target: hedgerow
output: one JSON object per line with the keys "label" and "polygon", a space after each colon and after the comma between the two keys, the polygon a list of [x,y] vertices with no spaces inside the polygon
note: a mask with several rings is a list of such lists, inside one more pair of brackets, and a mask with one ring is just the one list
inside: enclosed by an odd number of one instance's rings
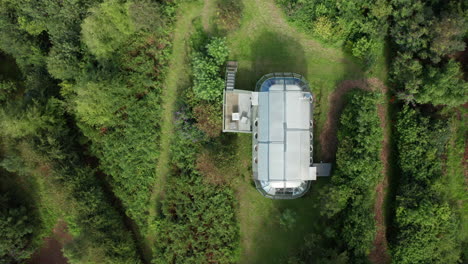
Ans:
{"label": "hedgerow", "polygon": [[[196,161],[204,147],[209,141],[210,134],[205,131],[201,131],[197,128],[207,128],[197,124],[199,120],[193,110],[203,106],[207,99],[216,100],[221,98],[214,97],[193,99],[193,94],[200,93],[201,86],[196,86],[197,74],[205,69],[193,70],[195,84],[192,89],[185,90],[181,97],[179,110],[175,114],[175,133],[171,148],[171,163],[175,166],[172,172],[166,179],[165,195],[162,206],[162,217],[157,222],[157,239],[154,250],[155,254],[154,263],[237,263],[239,256],[239,228],[235,213],[235,196],[230,187],[209,182],[201,172],[197,170]],[[210,57],[206,59],[221,66],[228,55],[224,40],[214,38],[209,44],[204,45]],[[207,78],[217,79],[221,77],[218,69],[210,75],[203,75]],[[216,94],[215,88],[222,93],[224,86],[211,87]],[[198,52],[195,57],[202,56]],[[200,66],[193,64],[193,68]]]}
{"label": "hedgerow", "polygon": [[391,241],[391,250],[393,261],[400,263],[456,263],[461,261],[461,241],[459,240],[460,220],[437,184],[442,176],[442,163],[441,156],[444,151],[447,130],[444,124],[423,116],[416,110],[406,107],[399,113],[396,127],[397,133],[397,142],[399,166],[401,171],[400,184],[396,197],[395,216],[395,231]]}
{"label": "hedgerow", "polygon": [[372,247],[376,229],[373,210],[375,186],[382,177],[382,163],[380,159],[381,145],[383,134],[377,111],[377,104],[380,99],[379,93],[357,90],[352,92],[340,118],[340,124],[338,132],[338,146],[336,164],[331,180],[331,185],[321,190],[322,210],[321,214],[334,224],[336,230],[333,236],[336,241],[338,252],[345,252],[354,263],[365,261]]}
{"label": "hedgerow", "polygon": [[229,52],[224,39],[222,38],[213,38],[205,47],[205,49],[201,52],[197,52],[193,55],[192,62],[194,82],[193,86],[194,94],[198,99],[203,100],[214,101],[221,102],[224,85],[224,80],[221,76],[221,71]]}

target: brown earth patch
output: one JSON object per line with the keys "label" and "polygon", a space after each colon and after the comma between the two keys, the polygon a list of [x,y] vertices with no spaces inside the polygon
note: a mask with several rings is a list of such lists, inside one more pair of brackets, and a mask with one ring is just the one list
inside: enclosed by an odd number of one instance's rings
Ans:
{"label": "brown earth patch", "polygon": [[202,152],[198,157],[196,163],[196,169],[203,175],[205,180],[206,180],[210,183],[218,185],[225,184],[226,182],[225,174],[215,165],[215,161],[213,157],[208,153],[206,152]]}
{"label": "brown earth patch", "polygon": [[68,264],[68,260],[64,256],[62,252],[63,245],[71,241],[72,237],[68,232],[66,223],[60,220],[56,225],[53,230],[53,235],[44,239],[44,243],[41,249],[34,254],[28,262],[28,264]]}
{"label": "brown earth patch", "polygon": [[385,103],[378,106],[378,114],[381,121],[381,126],[383,130],[384,134],[383,133],[384,138],[382,144],[382,149],[380,157],[383,164],[382,174],[384,175],[383,179],[376,185],[376,195],[374,207],[374,215],[376,222],[377,230],[374,242],[373,243],[374,248],[369,255],[369,258],[372,263],[378,264],[382,264],[390,263],[390,257],[388,253],[388,247],[386,237],[386,228],[383,210],[385,195],[385,191],[388,184],[389,159],[390,149],[389,135],[386,104]]}
{"label": "brown earth patch", "polygon": [[352,80],[346,80],[340,83],[333,93],[328,98],[330,109],[327,115],[327,119],[320,135],[321,157],[321,161],[326,162],[334,162],[336,154],[338,142],[337,137],[337,132],[340,116],[344,106],[344,95],[354,88],[366,90],[373,90],[377,89],[384,90],[386,89],[383,83],[376,78],[368,78],[370,79]]}

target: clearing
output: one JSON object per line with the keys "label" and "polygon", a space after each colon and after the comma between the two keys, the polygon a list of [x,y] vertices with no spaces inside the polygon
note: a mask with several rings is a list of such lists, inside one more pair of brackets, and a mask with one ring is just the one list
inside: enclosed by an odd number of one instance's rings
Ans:
{"label": "clearing", "polygon": [[[243,1],[244,9],[240,29],[229,34],[227,38],[231,54],[229,59],[238,60],[239,66],[236,85],[238,89],[253,90],[257,80],[266,73],[287,71],[301,74],[308,80],[315,99],[314,115],[315,127],[315,161],[333,161],[337,146],[326,142],[318,146],[320,131],[327,131],[332,134],[336,132],[336,123],[331,130],[325,122],[338,119],[340,104],[326,99],[336,96],[338,101],[346,91],[360,85],[362,81],[342,81],[348,79],[361,79],[364,74],[361,67],[339,49],[326,47],[315,41],[306,34],[289,25],[282,11],[273,0],[258,0],[254,1]],[[303,243],[304,235],[321,229],[323,224],[314,219],[318,219],[319,209],[314,206],[318,204],[317,192],[328,179],[322,179],[314,183],[306,196],[295,200],[272,200],[263,198],[253,186],[251,171],[251,135],[240,134],[238,135],[229,135],[229,140],[236,148],[233,156],[237,160],[236,164],[224,165],[222,171],[228,173],[239,200],[238,216],[241,230],[241,245],[242,249],[240,263],[284,263],[289,255],[294,254]],[[279,223],[280,216],[289,207],[296,215],[296,223],[294,228],[290,230],[282,229]],[[375,77],[368,82],[381,84]],[[334,92],[338,86],[338,92]]]}

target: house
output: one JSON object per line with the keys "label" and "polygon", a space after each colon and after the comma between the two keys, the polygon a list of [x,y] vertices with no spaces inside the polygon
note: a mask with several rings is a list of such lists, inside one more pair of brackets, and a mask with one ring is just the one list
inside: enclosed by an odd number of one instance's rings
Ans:
{"label": "house", "polygon": [[224,93],[223,118],[223,132],[231,132],[252,133],[252,160],[253,178],[257,189],[266,197],[276,199],[292,199],[297,198],[305,194],[309,188],[311,181],[317,180],[317,176],[329,176],[332,165],[322,163],[314,164],[312,159],[313,155],[313,98],[307,83],[301,75],[293,73],[273,73],[265,75],[258,81],[254,91],[250,91],[234,89],[237,66],[237,62],[228,62],[226,73],[226,85]]}

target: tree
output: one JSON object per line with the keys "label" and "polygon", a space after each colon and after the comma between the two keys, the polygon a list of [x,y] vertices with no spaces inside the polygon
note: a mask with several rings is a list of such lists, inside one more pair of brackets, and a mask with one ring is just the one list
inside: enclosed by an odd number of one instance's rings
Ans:
{"label": "tree", "polygon": [[418,103],[430,103],[437,105],[457,106],[466,103],[468,100],[468,82],[463,80],[463,72],[460,63],[450,59],[442,68],[438,68],[430,66],[425,69],[424,80],[424,84],[422,87],[421,92],[417,94],[415,98]]}
{"label": "tree", "polygon": [[119,48],[128,40],[130,36],[136,32],[136,29],[128,13],[130,2],[125,4],[121,4],[116,0],[106,0],[97,7],[91,10],[91,15],[84,20],[82,26],[82,39],[92,53],[100,58],[104,58],[108,57]]}
{"label": "tree", "polygon": [[7,194],[2,194],[0,197],[0,230],[3,230],[0,234],[0,263],[18,263],[24,261],[29,258],[36,249],[32,243],[34,227],[37,223],[34,223],[34,220],[31,215],[29,210],[23,205],[16,205],[11,202],[11,197]]}
{"label": "tree", "polygon": [[221,103],[222,95],[224,87],[224,79],[220,77],[221,73],[221,68],[225,61],[228,55],[228,50],[224,38],[212,38],[209,43],[205,47],[205,53],[197,52],[193,57],[192,62],[194,81],[193,87],[194,95],[199,99]]}
{"label": "tree", "polygon": [[435,55],[432,59],[434,63],[438,63],[440,61],[440,57],[442,57],[457,51],[462,51],[465,49],[466,45],[463,38],[467,31],[467,24],[465,18],[457,13],[453,12],[449,13],[444,13],[439,20],[434,23],[432,27],[432,31],[434,32],[435,36],[430,45],[430,49]]}

